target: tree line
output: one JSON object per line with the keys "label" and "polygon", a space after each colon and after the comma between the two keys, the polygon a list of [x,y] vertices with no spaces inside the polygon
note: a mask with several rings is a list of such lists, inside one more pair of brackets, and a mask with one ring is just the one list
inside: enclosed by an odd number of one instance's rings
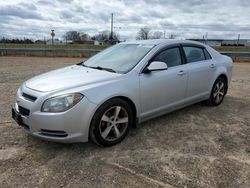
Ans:
{"label": "tree line", "polygon": [[120,36],[115,32],[112,33],[112,36],[110,31],[105,30],[100,32],[99,33],[92,36],[86,33],[81,33],[77,31],[69,31],[64,34],[66,35],[63,35],[63,39],[66,41],[72,41],[76,43],[84,43],[86,41],[92,40],[96,40],[100,42],[107,42],[112,41],[119,42],[120,40]]}
{"label": "tree line", "polygon": [[[71,43],[85,43],[86,41],[93,40],[106,43],[115,43],[120,42],[120,38],[119,34],[115,32],[111,32],[107,30],[105,30],[91,36],[87,33],[83,32],[82,33],[77,31],[70,31],[66,32],[63,36],[63,40],[66,42]],[[165,34],[163,32],[159,31],[151,31],[151,29],[147,27],[143,27],[145,28],[142,28],[137,32],[136,39],[139,40],[158,39],[165,38]],[[31,39],[26,38],[22,39],[14,39],[2,38],[1,40],[0,38],[0,43],[12,43],[27,44],[31,44],[36,43]],[[170,37],[171,38],[174,36]]]}
{"label": "tree line", "polygon": [[[86,33],[82,33],[75,31],[70,31],[68,32],[63,36],[64,40],[71,40],[75,42],[79,41],[96,40],[100,42],[112,41],[120,41],[120,37],[118,33],[114,32],[113,31],[112,36],[110,31],[105,30],[100,32],[99,33],[92,36]],[[139,30],[136,36],[136,39],[139,40],[158,39],[165,38],[164,33],[165,32],[157,31],[151,31],[151,29],[147,27],[144,27]],[[172,34],[170,38],[174,38],[174,36]]]}
{"label": "tree line", "polygon": [[27,39],[29,38],[25,39],[12,39],[4,38],[4,37],[0,39],[0,43],[8,43],[23,44],[32,44],[35,42],[31,39]]}

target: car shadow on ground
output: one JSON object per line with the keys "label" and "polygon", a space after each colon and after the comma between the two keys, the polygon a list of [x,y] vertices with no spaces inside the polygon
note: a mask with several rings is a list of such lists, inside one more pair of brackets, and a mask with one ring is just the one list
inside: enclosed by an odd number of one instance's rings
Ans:
{"label": "car shadow on ground", "polygon": [[[229,114],[233,113],[231,107],[230,109],[230,104],[234,104],[234,108],[237,108],[237,103],[242,103],[236,98],[231,96],[227,96],[222,104],[218,107],[214,107],[208,106],[205,102],[201,102],[169,113],[153,119],[147,121],[139,124],[136,128],[131,128],[130,132],[127,137],[124,141],[127,145],[132,139],[132,143],[136,145],[136,140],[140,141],[144,139],[151,139],[149,138],[143,138],[141,132],[145,134],[150,134],[147,136],[153,136],[155,132],[156,136],[159,132],[163,132],[168,127],[174,129],[173,125],[174,126],[178,127],[180,123],[182,127],[182,124],[189,123],[190,116],[193,118],[198,117],[211,118],[215,120],[220,119],[215,116],[220,116],[222,112],[224,117],[228,111]],[[27,139],[28,145],[33,146],[37,148],[43,149],[45,153],[50,150],[56,151],[57,150],[82,150],[86,151],[95,150],[107,150],[107,147],[104,147],[97,145],[90,141],[86,143],[74,143],[70,144],[64,143],[58,143],[47,141],[42,140],[33,136],[27,135]],[[118,147],[125,144],[120,143],[120,144],[111,147],[109,148]],[[243,104],[238,104],[238,108],[244,106]],[[165,136],[168,137],[167,132],[166,132]],[[164,127],[164,129],[160,129]],[[140,143],[137,144],[140,145]]]}

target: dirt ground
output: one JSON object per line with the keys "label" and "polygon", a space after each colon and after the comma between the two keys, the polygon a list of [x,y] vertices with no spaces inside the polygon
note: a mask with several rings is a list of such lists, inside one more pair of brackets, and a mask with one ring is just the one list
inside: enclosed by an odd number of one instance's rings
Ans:
{"label": "dirt ground", "polygon": [[49,58],[27,57],[0,57],[0,158],[0,187],[105,187],[109,188],[114,187],[220,187],[245,188],[250,187],[250,64],[244,63],[235,63],[233,77],[227,97],[220,107],[209,107],[203,104],[196,104],[186,108],[152,120],[139,125],[137,129],[133,129],[123,142],[113,147],[103,148],[90,143],[68,144],[60,144],[40,140],[27,135],[11,118],[10,107],[15,101],[15,92],[22,82],[40,73],[79,62],[80,58]]}

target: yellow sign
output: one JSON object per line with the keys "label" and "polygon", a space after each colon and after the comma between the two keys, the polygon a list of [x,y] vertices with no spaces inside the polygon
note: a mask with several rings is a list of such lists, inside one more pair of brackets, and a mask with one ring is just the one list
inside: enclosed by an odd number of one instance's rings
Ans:
{"label": "yellow sign", "polygon": [[52,30],[51,35],[53,38],[55,35],[55,34],[54,30]]}

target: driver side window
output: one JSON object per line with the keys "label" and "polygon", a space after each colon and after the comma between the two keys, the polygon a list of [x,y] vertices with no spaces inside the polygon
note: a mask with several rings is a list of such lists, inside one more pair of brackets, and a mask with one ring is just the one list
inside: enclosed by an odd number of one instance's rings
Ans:
{"label": "driver side window", "polygon": [[174,47],[176,48],[171,48],[163,51],[161,52],[152,59],[152,61],[159,61],[164,62],[166,63],[168,67],[172,67],[177,66],[182,64],[182,61],[180,52],[178,47]]}

